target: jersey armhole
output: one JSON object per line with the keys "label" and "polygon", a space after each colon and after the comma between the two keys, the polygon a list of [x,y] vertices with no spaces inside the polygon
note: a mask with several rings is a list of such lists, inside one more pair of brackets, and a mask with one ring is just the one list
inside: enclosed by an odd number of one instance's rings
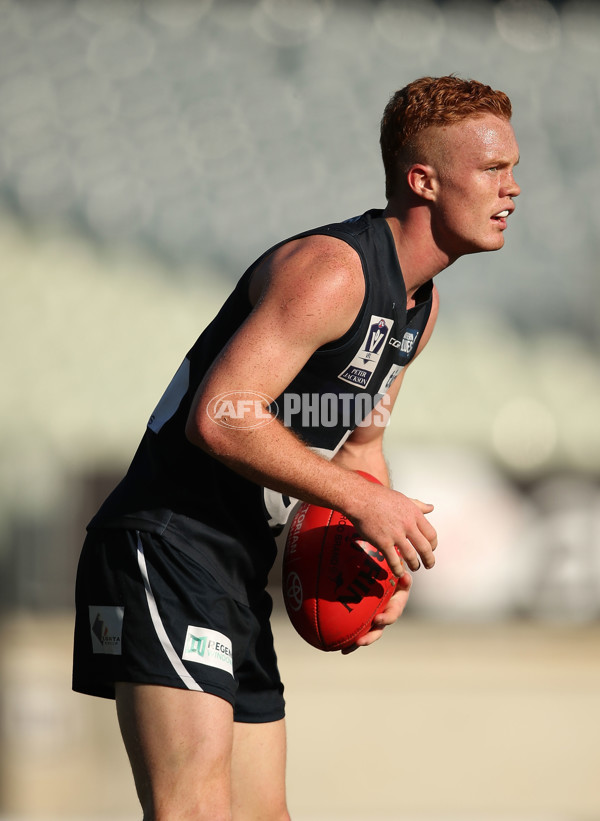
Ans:
{"label": "jersey armhole", "polygon": [[361,248],[357,242],[351,241],[352,235],[345,234],[332,231],[328,231],[327,235],[332,236],[345,242],[356,252],[359,258],[365,287],[365,291],[362,303],[352,324],[348,330],[340,337],[325,344],[315,351],[313,356],[341,350],[354,341],[357,331],[360,327],[368,306],[370,298],[370,283],[366,273],[366,262]]}
{"label": "jersey armhole", "polygon": [[360,260],[365,288],[365,294],[360,308],[350,328],[340,337],[322,346],[315,353],[332,351],[340,349],[351,342],[364,315],[370,293],[370,287],[368,278],[366,274],[366,263],[361,249],[358,243],[352,241],[352,236],[332,229],[328,225],[325,229],[314,229],[285,239],[266,250],[260,257],[255,260],[239,279],[236,288],[242,291],[242,295],[251,311],[254,307],[249,294],[252,277],[255,271],[263,261],[280,248],[290,242],[312,236],[329,236],[341,240],[351,247],[357,254]]}

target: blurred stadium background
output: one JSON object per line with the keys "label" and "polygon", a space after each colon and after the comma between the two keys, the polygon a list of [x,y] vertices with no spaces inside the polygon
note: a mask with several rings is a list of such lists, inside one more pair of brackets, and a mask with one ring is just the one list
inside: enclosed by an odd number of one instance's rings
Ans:
{"label": "blurred stadium background", "polygon": [[378,120],[390,94],[419,75],[453,73],[481,80],[510,94],[521,155],[518,177],[522,189],[502,253],[464,259],[438,277],[442,316],[430,347],[407,380],[387,441],[396,487],[432,502],[441,544],[435,572],[416,578],[409,613],[377,647],[342,660],[306,648],[278,615],[279,653],[290,698],[290,805],[298,821],[397,819],[524,821],[596,821],[600,816],[600,330],[600,208],[600,5],[591,0],[445,0],[21,0],[0,0],[0,330],[3,377],[0,479],[0,817],[25,820],[138,818],[136,804],[111,705],[69,693],[74,568],[87,518],[129,461],[147,417],[184,353],[247,265],[271,243],[306,228],[383,205],[383,175],[378,152]]}

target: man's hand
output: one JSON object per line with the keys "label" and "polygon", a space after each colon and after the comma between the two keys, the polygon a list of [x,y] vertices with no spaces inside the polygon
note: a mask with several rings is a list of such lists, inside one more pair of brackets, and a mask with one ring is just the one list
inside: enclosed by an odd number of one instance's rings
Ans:
{"label": "man's hand", "polygon": [[382,486],[369,483],[362,500],[359,511],[346,511],[361,537],[382,551],[393,573],[399,577],[405,572],[404,559],[410,570],[415,572],[421,564],[430,569],[435,563],[434,552],[437,546],[437,535],[435,529],[424,515],[433,511],[433,505],[409,498],[403,494]]}
{"label": "man's hand", "polygon": [[357,640],[354,645],[342,650],[342,654],[349,654],[360,647],[367,646],[378,640],[381,636],[385,627],[395,623],[402,614],[407,603],[412,583],[412,577],[407,571],[398,578],[396,591],[390,599],[385,609],[374,618],[371,630],[366,634]]}

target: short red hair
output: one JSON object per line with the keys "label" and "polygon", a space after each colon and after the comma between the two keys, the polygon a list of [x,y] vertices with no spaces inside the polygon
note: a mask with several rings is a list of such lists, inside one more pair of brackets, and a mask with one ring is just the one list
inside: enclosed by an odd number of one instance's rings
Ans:
{"label": "short red hair", "polygon": [[385,108],[381,123],[380,143],[386,178],[386,195],[389,199],[395,191],[398,181],[398,172],[406,172],[411,164],[419,160],[416,136],[429,127],[450,125],[467,118],[489,113],[508,120],[513,116],[511,102],[506,94],[474,80],[464,80],[451,75],[440,77],[424,77],[408,84],[393,95]]}

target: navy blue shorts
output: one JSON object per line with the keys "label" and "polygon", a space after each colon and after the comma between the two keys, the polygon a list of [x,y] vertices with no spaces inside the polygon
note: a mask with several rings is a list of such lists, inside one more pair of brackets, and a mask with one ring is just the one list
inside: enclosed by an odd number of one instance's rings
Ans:
{"label": "navy blue shorts", "polygon": [[228,595],[202,566],[155,534],[114,529],[90,530],[83,546],[77,573],[73,681],[74,691],[114,699],[116,682],[133,682],[168,686],[213,694],[232,703],[235,721],[254,723],[273,722],[284,717],[283,686],[280,679],[270,625],[272,602],[265,590],[247,606]]}

